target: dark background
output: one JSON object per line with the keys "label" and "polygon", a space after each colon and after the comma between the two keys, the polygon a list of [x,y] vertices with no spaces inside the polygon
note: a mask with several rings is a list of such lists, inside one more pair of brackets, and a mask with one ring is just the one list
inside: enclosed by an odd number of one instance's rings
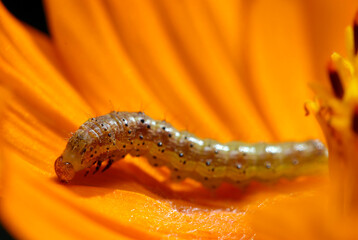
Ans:
{"label": "dark background", "polygon": [[[24,22],[49,35],[49,31],[47,25],[44,10],[43,4],[41,0],[2,0],[2,2],[5,6],[15,17]],[[0,239],[4,240],[9,239],[14,239],[4,228],[0,223]]]}
{"label": "dark background", "polygon": [[8,10],[20,20],[27,23],[28,24],[49,35],[49,33],[48,28],[46,22],[44,9],[42,0],[2,0],[3,3]]}

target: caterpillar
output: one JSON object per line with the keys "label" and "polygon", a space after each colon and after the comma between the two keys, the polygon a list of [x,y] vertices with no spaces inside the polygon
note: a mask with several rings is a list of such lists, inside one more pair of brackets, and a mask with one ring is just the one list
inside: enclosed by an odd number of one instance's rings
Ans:
{"label": "caterpillar", "polygon": [[288,142],[272,144],[262,143],[256,143],[252,144],[234,141],[223,144],[211,139],[201,139],[186,131],[178,131],[170,124],[164,121],[153,120],[142,112],[112,112],[105,115],[89,119],[75,132],[69,140],[63,154],[55,162],[55,171],[59,179],[64,182],[68,182],[72,180],[77,172],[86,169],[88,174],[90,167],[95,166],[94,173],[100,170],[103,162],[107,163],[101,170],[106,171],[115,162],[123,158],[128,154],[139,157],[145,156],[153,167],[166,166],[171,170],[173,180],[182,180],[188,177],[201,182],[205,187],[216,188],[224,181],[242,187],[254,180],[264,182],[276,180],[282,177],[290,178],[319,172],[327,163],[327,151],[324,145],[318,140],[311,140],[303,142]]}

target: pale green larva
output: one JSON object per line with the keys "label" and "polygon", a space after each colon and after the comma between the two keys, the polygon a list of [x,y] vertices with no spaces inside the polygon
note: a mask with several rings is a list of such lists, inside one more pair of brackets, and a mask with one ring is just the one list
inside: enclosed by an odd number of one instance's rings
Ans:
{"label": "pale green larva", "polygon": [[224,144],[210,139],[201,139],[186,131],[178,131],[167,122],[154,120],[140,112],[112,112],[106,115],[89,119],[77,130],[69,140],[63,154],[55,161],[55,170],[59,179],[68,183],[78,171],[95,166],[95,172],[101,168],[102,162],[106,161],[106,165],[101,171],[107,170],[114,162],[124,158],[127,154],[146,157],[153,166],[167,166],[172,172],[172,178],[176,180],[182,180],[188,177],[197,180],[205,186],[212,188],[219,186],[221,182],[228,182],[239,186],[243,186],[254,180],[265,182],[285,177],[293,177],[317,173],[327,166],[327,151],[324,145],[318,140],[311,140],[304,142],[288,142],[273,144],[261,143],[251,144],[240,142],[229,142]]}

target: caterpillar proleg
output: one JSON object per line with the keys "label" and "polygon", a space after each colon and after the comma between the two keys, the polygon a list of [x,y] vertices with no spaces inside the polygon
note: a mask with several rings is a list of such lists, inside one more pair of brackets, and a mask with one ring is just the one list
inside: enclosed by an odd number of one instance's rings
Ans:
{"label": "caterpillar proleg", "polygon": [[218,186],[223,182],[228,182],[241,187],[254,180],[262,182],[270,181],[284,177],[293,177],[315,173],[321,170],[327,163],[327,151],[324,145],[318,140],[311,140],[303,142],[287,142],[271,144],[265,143],[256,143],[252,144],[234,141],[223,144],[211,139],[201,139],[186,131],[178,131],[169,123],[152,119],[141,112],[111,112],[111,113],[86,121],[70,138],[63,153],[55,162],[55,170],[58,177],[61,181],[68,182],[72,179],[78,171],[95,166],[95,173],[101,168],[103,161],[107,164],[102,168],[102,172],[106,170],[115,162],[123,158],[128,154],[135,156],[145,156],[153,166],[167,166],[172,172],[172,179],[182,180],[188,177],[197,180],[207,187],[214,188]]}

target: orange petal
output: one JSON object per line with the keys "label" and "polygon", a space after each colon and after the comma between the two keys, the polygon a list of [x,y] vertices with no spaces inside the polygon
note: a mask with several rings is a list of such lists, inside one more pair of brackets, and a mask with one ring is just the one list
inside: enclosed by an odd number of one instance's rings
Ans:
{"label": "orange petal", "polygon": [[[254,106],[246,89],[245,81],[241,81],[237,71],[230,61],[230,57],[222,47],[214,29],[205,19],[213,20],[204,6],[208,3],[203,1],[196,4],[186,3],[170,4],[164,1],[142,1],[127,3],[108,2],[104,4],[97,2],[84,5],[71,1],[58,3],[49,0],[46,5],[55,42],[65,64],[75,82],[77,88],[99,112],[105,113],[105,103],[109,98],[114,105],[124,110],[137,110],[141,103],[149,108],[144,110],[153,117],[159,116],[164,112],[168,112],[168,118],[194,129],[202,136],[208,136],[210,131],[214,131],[214,136],[220,140],[226,140],[237,138],[252,140],[257,136],[269,139],[270,133]],[[101,84],[97,84],[100,78]]]}
{"label": "orange petal", "polygon": [[303,103],[312,96],[307,84],[313,80],[313,59],[310,54],[310,46],[308,45],[306,28],[307,24],[303,10],[301,1],[293,1],[275,0],[274,2],[270,1],[260,1],[251,4],[250,10],[252,14],[249,23],[249,35],[250,39],[249,52],[249,59],[251,66],[252,82],[250,82],[254,90],[253,92],[259,108],[262,110],[263,118],[266,119],[278,139],[298,139],[317,138],[319,135],[319,129],[313,118],[308,118],[304,116]]}
{"label": "orange petal", "polygon": [[[92,114],[91,110],[66,80],[61,72],[61,67],[56,57],[56,53],[48,38],[44,35],[32,30],[28,30],[11,16],[1,4],[0,11],[0,42],[1,46],[0,53],[0,69],[1,75],[0,84],[10,90],[13,97],[13,101],[25,107],[39,118],[41,122],[63,136],[68,136],[68,131],[75,128],[83,119],[87,114]],[[70,121],[67,116],[72,116]],[[12,102],[8,101],[11,107]]]}
{"label": "orange petal", "polygon": [[335,209],[333,209],[328,200],[330,196],[325,189],[313,192],[308,192],[298,198],[291,198],[283,199],[279,202],[275,203],[269,208],[264,208],[259,210],[254,214],[252,223],[257,239],[279,240],[288,239],[305,239],[309,240],[322,239],[357,239],[357,232],[356,228],[357,218],[342,218],[334,214]]}

